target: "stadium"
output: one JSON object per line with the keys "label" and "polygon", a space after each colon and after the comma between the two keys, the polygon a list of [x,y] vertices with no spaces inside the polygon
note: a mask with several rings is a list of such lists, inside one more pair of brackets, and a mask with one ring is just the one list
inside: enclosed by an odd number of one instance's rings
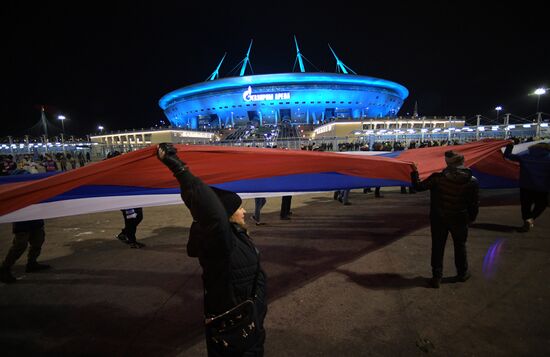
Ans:
{"label": "stadium", "polygon": [[342,118],[357,120],[368,118],[395,117],[409,93],[404,86],[388,80],[359,75],[343,63],[329,45],[336,62],[336,73],[306,72],[302,55],[295,39],[297,54],[295,64],[299,64],[300,72],[251,75],[245,75],[249,59],[252,41],[245,57],[238,66],[242,64],[239,77],[219,78],[219,70],[223,62],[223,58],[214,72],[207,81],[190,85],[173,91],[163,96],[158,102],[172,126],[189,129],[214,129],[247,127],[251,125],[255,127],[285,125],[316,125]]}

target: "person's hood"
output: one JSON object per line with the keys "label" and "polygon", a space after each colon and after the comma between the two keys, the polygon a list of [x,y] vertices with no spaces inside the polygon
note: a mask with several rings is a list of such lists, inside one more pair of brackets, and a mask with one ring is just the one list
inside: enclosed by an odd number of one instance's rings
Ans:
{"label": "person's hood", "polygon": [[456,167],[448,167],[443,171],[443,175],[448,179],[451,181],[458,183],[464,183],[468,182],[471,178],[472,177],[472,173],[470,169],[463,166],[460,166]]}

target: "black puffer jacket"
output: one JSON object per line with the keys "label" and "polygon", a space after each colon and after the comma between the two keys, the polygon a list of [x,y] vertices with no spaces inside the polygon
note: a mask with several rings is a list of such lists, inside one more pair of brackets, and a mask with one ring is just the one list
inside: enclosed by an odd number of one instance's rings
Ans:
{"label": "black puffer jacket", "polygon": [[212,189],[186,169],[175,175],[180,184],[182,198],[189,209],[195,221],[192,226],[188,248],[188,254],[198,256],[203,270],[203,281],[205,293],[205,314],[210,315],[217,315],[228,310],[253,295],[252,291],[257,273],[258,279],[256,290],[256,303],[260,311],[265,311],[265,299],[266,277],[259,265],[259,253],[245,230],[236,224],[229,222],[227,214],[222,204]]}
{"label": "black puffer jacket", "polygon": [[450,168],[449,167],[441,172],[435,173],[423,181],[419,180],[418,172],[414,171],[411,174],[411,180],[414,188],[418,191],[430,190],[431,203],[430,210],[430,217],[433,219],[442,219],[449,223],[454,223],[463,224],[475,221],[478,213],[479,199],[479,185],[477,180],[472,174],[471,170],[464,167]]}

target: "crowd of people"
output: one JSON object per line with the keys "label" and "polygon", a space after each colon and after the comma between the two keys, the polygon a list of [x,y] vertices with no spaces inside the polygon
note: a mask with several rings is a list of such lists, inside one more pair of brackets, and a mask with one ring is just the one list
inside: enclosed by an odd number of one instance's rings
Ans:
{"label": "crowd of people", "polygon": [[71,153],[56,153],[38,154],[0,155],[0,176],[15,175],[28,173],[31,174],[61,171],[67,171],[84,166],[91,161],[89,152],[84,153],[81,151]]}
{"label": "crowd of people", "polygon": [[[242,199],[235,193],[208,186],[192,173],[171,144],[160,144],[157,149],[157,157],[173,174],[179,183],[182,199],[193,217],[187,247],[189,256],[198,258],[203,271],[205,334],[209,356],[222,356],[239,355],[262,356],[265,334],[263,324],[267,311],[267,276],[260,263],[260,253],[251,238],[244,222],[246,211],[242,206]],[[455,281],[466,282],[471,276],[468,264],[466,244],[469,226],[476,220],[479,209],[479,184],[469,168],[464,167],[464,157],[456,151],[448,150],[444,156],[446,168],[433,174],[424,180],[420,180],[415,163],[411,167],[411,192],[430,190],[431,258],[432,277],[429,281],[429,287],[439,288],[443,274],[443,259],[446,242],[449,234],[453,240],[456,272]],[[546,208],[550,183],[550,144],[543,143],[530,146],[528,155],[512,155],[513,144],[507,146],[504,157],[520,163],[520,179],[521,213],[525,223],[520,232],[526,232],[534,227],[534,222]],[[26,273],[49,269],[49,265],[36,262],[45,238],[44,220],[13,223],[14,238],[13,245],[0,268],[0,281],[13,284],[16,280],[11,273],[10,268],[30,245]],[[34,157],[25,154],[15,158],[10,155],[2,157],[2,175],[32,173],[27,167],[42,166],[39,172],[64,171],[84,165],[90,158],[59,154]],[[145,247],[136,240],[136,230],[143,218],[143,211],[140,207],[122,210],[125,225],[117,238],[133,248]],[[387,143],[374,143],[372,150],[391,151],[411,149],[416,147],[443,146],[456,144],[452,142],[409,143],[408,148],[399,142]],[[261,219],[261,211],[268,200],[256,197],[253,219],[257,226],[265,224]],[[292,196],[282,196],[280,219],[290,220]],[[334,199],[349,206],[349,189],[334,191]],[[344,149],[361,150],[363,145],[338,147]],[[380,187],[374,187],[376,197],[380,197]],[[118,156],[120,152],[112,152],[106,159]],[[371,192],[371,188],[365,188],[364,193]],[[407,193],[403,186],[400,193]]]}

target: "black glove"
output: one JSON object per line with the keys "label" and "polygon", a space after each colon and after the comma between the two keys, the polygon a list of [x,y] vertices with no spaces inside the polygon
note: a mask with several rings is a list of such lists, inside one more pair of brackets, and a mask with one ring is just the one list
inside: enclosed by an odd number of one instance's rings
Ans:
{"label": "black glove", "polygon": [[[175,174],[185,170],[185,163],[178,158],[177,154],[177,150],[172,144],[168,143],[159,143],[159,148],[163,150],[165,154],[163,158],[157,157]],[[157,154],[158,157],[158,151]]]}

